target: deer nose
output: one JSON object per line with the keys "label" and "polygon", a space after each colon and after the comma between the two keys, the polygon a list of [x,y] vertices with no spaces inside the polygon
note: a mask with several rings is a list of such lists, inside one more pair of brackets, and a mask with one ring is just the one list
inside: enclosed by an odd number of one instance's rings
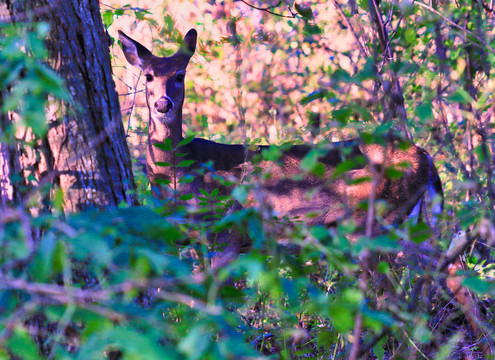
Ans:
{"label": "deer nose", "polygon": [[168,97],[163,97],[162,95],[155,103],[155,110],[161,113],[167,113],[172,110],[173,106],[174,105],[172,100]]}

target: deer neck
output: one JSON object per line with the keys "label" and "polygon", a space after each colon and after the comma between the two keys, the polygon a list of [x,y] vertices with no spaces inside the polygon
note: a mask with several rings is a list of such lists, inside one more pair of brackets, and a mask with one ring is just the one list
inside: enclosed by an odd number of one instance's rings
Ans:
{"label": "deer neck", "polygon": [[178,144],[182,139],[182,112],[178,111],[174,116],[174,120],[166,123],[157,119],[154,119],[150,113],[149,125],[149,129],[147,149],[147,164],[150,177],[168,177],[171,170],[171,167],[156,166],[156,162],[163,162],[173,164],[177,163],[173,151],[167,151],[159,148],[153,145],[159,143],[163,143],[166,139],[170,139],[171,141],[172,148],[176,148]]}

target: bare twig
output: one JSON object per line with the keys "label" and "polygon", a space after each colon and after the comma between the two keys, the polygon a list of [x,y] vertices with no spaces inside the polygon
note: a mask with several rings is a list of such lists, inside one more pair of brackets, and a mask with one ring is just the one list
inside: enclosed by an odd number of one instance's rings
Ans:
{"label": "bare twig", "polygon": [[[142,90],[137,90],[132,92],[126,93],[119,93],[118,96],[122,96],[135,95],[136,93],[140,93],[145,91],[144,89]],[[124,109],[122,110],[128,110],[132,108],[131,106],[130,108]]]}
{"label": "bare twig", "polygon": [[137,91],[138,93],[137,88],[139,84],[140,78],[142,74],[142,71],[140,71],[134,89],[132,101],[130,108],[131,110],[130,109],[128,120],[126,132],[126,136],[128,136],[130,127],[131,116],[132,116],[134,106],[135,102],[136,95]]}
{"label": "bare twig", "polygon": [[[393,54],[389,44],[390,43],[388,34],[385,27],[379,7],[376,0],[368,0],[370,16],[375,26],[381,48],[383,52],[383,57],[385,61],[389,62],[393,60]],[[404,106],[404,99],[399,80],[395,72],[390,69],[390,76],[392,85],[391,104],[392,111],[398,115],[401,123],[402,129],[407,138],[412,141],[412,135],[409,130],[407,124],[407,113]]]}
{"label": "bare twig", "polygon": [[240,0],[241,2],[254,9],[266,12],[272,15],[287,18],[296,18],[296,15],[291,12],[291,15],[287,15],[274,12],[269,9],[273,8],[281,3],[281,0],[277,5],[264,8],[258,7],[249,3],[244,0]]}
{"label": "bare twig", "polygon": [[336,8],[339,12],[343,21],[344,21],[351,31],[359,48],[361,55],[365,58],[369,57],[368,53],[362,44],[357,34],[349,20],[343,11],[340,5],[337,1],[338,0],[332,0],[332,2]]}

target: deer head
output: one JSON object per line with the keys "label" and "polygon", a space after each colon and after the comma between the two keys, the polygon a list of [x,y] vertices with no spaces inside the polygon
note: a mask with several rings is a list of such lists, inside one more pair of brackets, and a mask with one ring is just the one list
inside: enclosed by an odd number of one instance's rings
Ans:
{"label": "deer head", "polygon": [[195,52],[197,36],[196,30],[192,29],[184,37],[182,47],[172,57],[159,57],[154,55],[140,43],[132,39],[119,30],[119,36],[124,54],[127,60],[130,64],[140,68],[144,72],[146,87],[146,97],[147,103],[150,113],[150,118],[165,125],[169,125],[179,122],[178,127],[181,128],[181,124],[182,108],[184,100],[184,83],[186,68],[190,59]]}

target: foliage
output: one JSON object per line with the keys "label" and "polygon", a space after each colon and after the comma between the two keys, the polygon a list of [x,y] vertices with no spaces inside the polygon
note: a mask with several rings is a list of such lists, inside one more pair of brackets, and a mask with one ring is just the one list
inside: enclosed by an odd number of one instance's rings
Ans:
{"label": "foliage", "polygon": [[[341,222],[335,229],[310,226],[297,219],[276,219],[268,208],[245,208],[230,214],[224,211],[229,199],[203,191],[196,210],[178,206],[179,194],[173,192],[172,201],[155,205],[143,174],[139,174],[143,206],[89,211],[63,216],[55,212],[32,215],[28,204],[2,208],[0,220],[0,358],[89,359],[237,359],[260,358],[300,359],[307,358],[421,358],[450,359],[482,356],[483,342],[470,328],[445,284],[444,257],[430,256],[427,238],[432,238],[444,255],[457,230],[470,230],[471,246],[463,258],[468,266],[459,279],[475,293],[484,313],[482,330],[493,339],[493,245],[495,241],[495,196],[493,182],[494,123],[491,69],[495,66],[492,13],[475,1],[438,3],[380,2],[380,10],[386,20],[392,59],[387,59],[376,37],[364,30],[374,27],[369,2],[336,3],[342,12],[335,16],[332,3],[290,5],[282,2],[263,11],[228,4],[205,4],[194,20],[202,32],[199,54],[217,70],[209,73],[199,60],[188,73],[188,92],[185,106],[189,132],[214,129],[219,134],[207,136],[256,144],[264,137],[275,143],[290,140],[312,142],[356,136],[373,142],[392,127],[404,128],[433,156],[443,181],[446,209],[441,234],[422,233],[425,225],[409,222],[373,239],[362,235],[350,242],[356,225],[350,220]],[[42,136],[46,130],[43,111],[47,95],[63,97],[61,80],[39,61],[46,56],[41,40],[48,29],[42,24],[21,29],[4,26],[0,42],[0,90],[10,89],[1,111],[17,110],[23,123]],[[206,240],[208,235],[227,230],[246,232],[253,242],[251,250],[218,270],[209,266],[213,250]],[[103,9],[102,16],[109,30],[128,13],[151,27],[173,44],[181,36],[169,12],[156,22],[147,10],[127,6]],[[266,174],[261,173],[235,188],[232,196],[240,203]],[[316,146],[304,162],[301,171],[319,174]],[[332,47],[331,38],[339,36],[343,27],[351,31],[346,46]],[[214,224],[194,215],[219,208]],[[157,39],[155,52],[166,56],[171,48]],[[406,242],[411,254],[402,260],[396,256]],[[219,41],[213,29],[223,27],[231,31]],[[277,147],[264,152],[264,159],[277,160]],[[136,121],[133,131],[146,132]],[[188,164],[160,164],[177,168]],[[52,208],[61,208],[56,196]],[[376,204],[378,222],[382,204]],[[343,162],[340,171],[354,164]],[[139,153],[140,144],[130,144]],[[401,121],[401,105],[406,115]]]}
{"label": "foliage", "polygon": [[2,112],[18,110],[21,121],[21,125],[31,128],[35,135],[44,135],[47,130],[47,124],[45,116],[45,106],[48,100],[48,95],[65,100],[69,99],[64,88],[63,80],[49,67],[43,63],[48,55],[43,43],[50,28],[44,23],[34,24],[30,27],[17,27],[0,23],[0,89],[12,89],[2,102]]}

